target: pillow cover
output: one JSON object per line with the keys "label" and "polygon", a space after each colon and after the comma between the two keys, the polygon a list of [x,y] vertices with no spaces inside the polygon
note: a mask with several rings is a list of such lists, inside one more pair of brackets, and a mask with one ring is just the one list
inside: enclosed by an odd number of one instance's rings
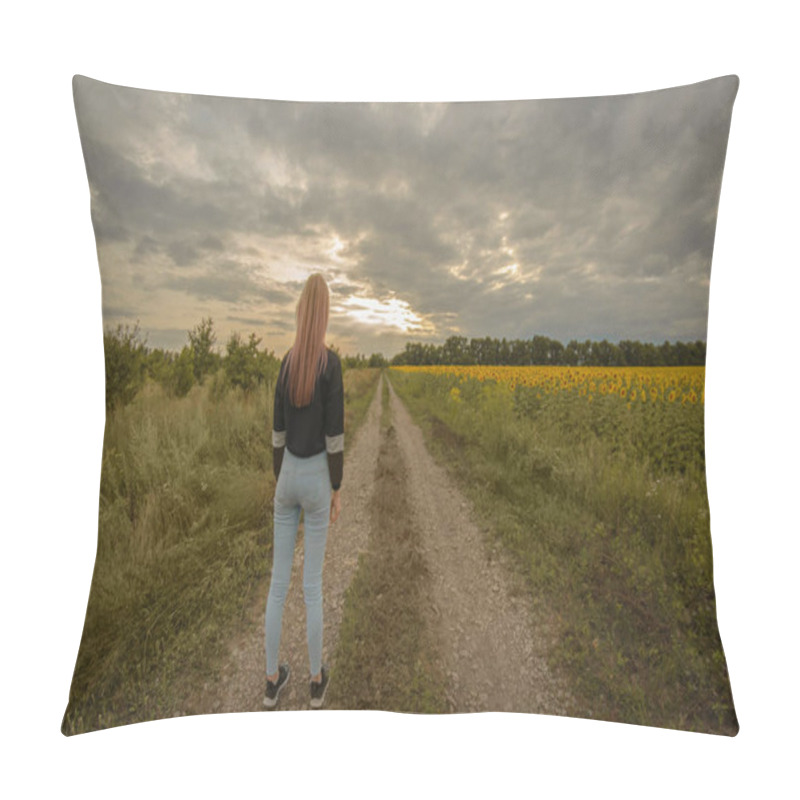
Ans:
{"label": "pillow cover", "polygon": [[[317,707],[434,713],[512,711],[573,716],[733,736],[739,729],[716,614],[704,446],[704,378],[710,271],[723,169],[738,78],[735,74],[657,91],[599,97],[442,103],[290,102],[171,93],[118,86],[75,75],[73,90],[102,283],[106,392],[97,553],[84,628],[61,731],[68,735],[177,715]],[[330,458],[344,447],[341,513],[328,512],[322,599],[315,598],[304,555],[310,484],[331,490],[323,461],[291,452],[275,399],[281,360],[325,331],[328,357],[341,363],[346,433],[323,437]],[[268,613],[278,548],[284,561],[298,548],[278,628]],[[309,531],[309,563],[320,553],[317,516]],[[324,278],[328,294],[304,301],[317,274]],[[270,652],[289,668],[267,683]],[[322,702],[308,680],[319,671],[326,680]]]}

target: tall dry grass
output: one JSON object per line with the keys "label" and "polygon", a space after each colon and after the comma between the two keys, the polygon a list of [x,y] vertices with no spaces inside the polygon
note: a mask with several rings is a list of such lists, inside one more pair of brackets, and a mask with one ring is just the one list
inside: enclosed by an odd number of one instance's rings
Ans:
{"label": "tall dry grass", "polygon": [[[271,562],[273,477],[271,433],[274,385],[267,382],[247,392],[234,386],[221,393],[212,380],[179,398],[168,396],[158,383],[148,382],[131,403],[108,413],[103,446],[99,510],[98,546],[84,629],[62,730],[69,734],[183,713],[180,700],[194,686],[215,678],[214,668],[224,650],[232,626],[241,621],[267,578]],[[345,423],[348,441],[360,425],[379,370],[348,370],[345,375]]]}

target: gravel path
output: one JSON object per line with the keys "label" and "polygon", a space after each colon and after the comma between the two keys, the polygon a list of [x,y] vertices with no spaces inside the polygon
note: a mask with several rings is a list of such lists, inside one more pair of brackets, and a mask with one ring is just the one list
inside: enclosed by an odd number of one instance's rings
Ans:
{"label": "gravel path", "polygon": [[[507,711],[568,715],[571,702],[568,691],[547,669],[545,654],[548,643],[548,628],[523,581],[502,550],[491,543],[474,520],[470,505],[446,470],[435,461],[426,448],[423,436],[388,380],[395,436],[409,470],[410,520],[421,530],[424,556],[431,575],[431,597],[425,613],[438,645],[438,665],[449,679],[448,706],[456,712]],[[332,665],[342,616],[345,593],[353,577],[360,553],[367,549],[380,440],[382,375],[365,421],[346,450],[340,519],[329,529],[323,577],[324,621],[323,661]],[[268,581],[249,611],[249,623],[233,641],[219,681],[206,687],[187,703],[187,714],[265,710],[262,705],[265,683],[264,616]],[[289,592],[284,611],[279,661],[290,663],[292,674],[279,699],[278,710],[309,709],[309,674],[302,581],[303,543],[301,523]]]}
{"label": "gravel path", "polygon": [[[346,445],[341,495],[341,512],[335,523],[329,527],[323,571],[323,662],[332,664],[332,655],[336,649],[345,593],[353,577],[360,552],[366,549],[369,533],[370,509],[380,441],[380,416],[383,379],[380,375],[374,397],[366,416],[353,441]],[[204,686],[204,696],[189,703],[190,713],[264,711],[263,700],[266,681],[266,663],[264,621],[268,584],[265,579],[262,591],[248,613],[250,623],[230,645],[230,651],[218,683]],[[277,710],[309,709],[309,669],[302,581],[303,549],[302,520],[299,529],[290,585],[284,609],[279,660],[290,664],[291,672],[288,682],[281,692]]]}
{"label": "gravel path", "polygon": [[452,682],[448,698],[455,712],[510,711],[568,715],[569,695],[547,668],[545,657],[548,638],[546,622],[536,617],[528,589],[501,549],[491,546],[471,515],[470,505],[448,473],[428,452],[420,428],[415,424],[389,381],[392,420],[409,472],[412,516],[422,532],[426,562],[431,574],[432,593],[429,611],[431,624],[437,625],[443,670]]}

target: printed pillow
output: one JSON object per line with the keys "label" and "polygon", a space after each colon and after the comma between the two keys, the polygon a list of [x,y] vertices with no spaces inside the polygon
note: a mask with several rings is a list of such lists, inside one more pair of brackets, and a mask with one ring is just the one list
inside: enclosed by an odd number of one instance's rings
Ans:
{"label": "printed pillow", "polygon": [[[98,547],[85,624],[61,731],[68,735],[161,718],[217,712],[331,708],[435,713],[509,711],[580,717],[732,736],[738,725],[716,614],[704,443],[704,384],[710,271],[727,141],[739,79],[735,74],[657,91],[603,97],[442,103],[291,102],[171,93],[118,86],[75,75],[73,89],[102,283],[107,410],[100,489]],[[277,372],[297,333],[301,293],[312,275],[323,276],[330,306],[325,342],[343,375],[345,437],[325,437],[345,449],[340,514],[328,516],[322,596],[324,689],[310,687],[312,665],[305,602],[315,603],[304,573],[306,484],[329,490],[323,460],[283,451],[287,438],[274,414]],[[300,532],[281,623],[279,679],[267,684],[265,621],[273,562],[276,480],[281,484],[282,531]]]}

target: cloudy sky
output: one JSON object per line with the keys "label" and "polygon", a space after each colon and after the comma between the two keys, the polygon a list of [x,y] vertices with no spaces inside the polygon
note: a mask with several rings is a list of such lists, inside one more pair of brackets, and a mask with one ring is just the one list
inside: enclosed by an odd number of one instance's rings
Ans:
{"label": "cloudy sky", "polygon": [[221,346],[233,331],[261,336],[261,345],[282,354],[293,342],[296,300],[308,274],[322,271],[333,293],[327,340],[346,354],[381,352],[390,358],[410,340],[441,344],[448,336],[528,338],[541,333],[566,343],[571,339],[705,340],[712,250],[735,78],[730,76],[675,89],[601,98],[443,103],[321,103],[251,100],[137,90],[77,77],[73,88],[87,170],[102,282],[104,323],[139,323],[150,346],[178,349],[188,342],[187,331],[211,315]]}

